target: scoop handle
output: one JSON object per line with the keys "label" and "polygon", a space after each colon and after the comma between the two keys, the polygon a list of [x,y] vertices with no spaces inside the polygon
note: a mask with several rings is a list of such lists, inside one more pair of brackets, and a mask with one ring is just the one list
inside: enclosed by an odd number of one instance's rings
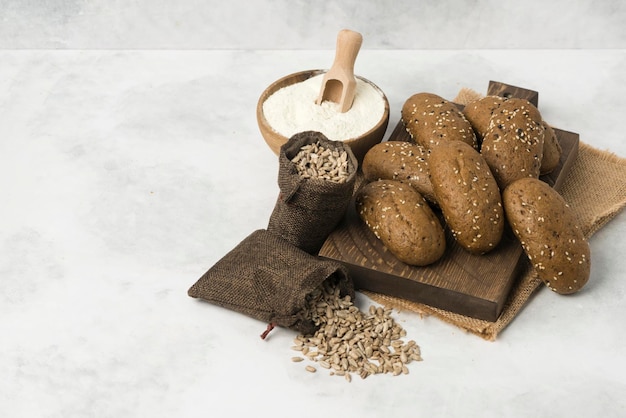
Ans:
{"label": "scoop handle", "polygon": [[337,39],[335,59],[333,65],[334,70],[340,69],[350,75],[354,75],[354,65],[363,40],[362,36],[360,33],[346,29],[342,29],[338,34]]}

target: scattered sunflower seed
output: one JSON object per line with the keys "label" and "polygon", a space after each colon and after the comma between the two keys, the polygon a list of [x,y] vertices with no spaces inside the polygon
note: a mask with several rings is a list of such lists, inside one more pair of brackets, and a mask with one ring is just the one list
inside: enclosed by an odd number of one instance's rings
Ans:
{"label": "scattered sunflower seed", "polygon": [[[298,334],[291,349],[305,353],[308,359],[329,370],[331,375],[342,376],[349,382],[353,373],[364,379],[371,375],[386,373],[396,376],[409,373],[408,364],[414,361],[422,361],[420,348],[414,340],[404,342],[401,338],[406,336],[406,332],[391,316],[392,309],[371,306],[366,313],[360,311],[353,303],[349,296],[341,296],[339,288],[330,281],[326,281],[308,297],[305,309],[306,314],[319,327],[317,332],[312,335]],[[305,370],[316,372],[315,367],[308,365]]]}

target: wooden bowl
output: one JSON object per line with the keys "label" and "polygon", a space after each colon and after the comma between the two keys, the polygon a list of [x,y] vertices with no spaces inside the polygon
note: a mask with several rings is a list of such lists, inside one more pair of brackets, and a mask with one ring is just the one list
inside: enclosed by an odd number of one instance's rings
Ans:
{"label": "wooden bowl", "polygon": [[[257,116],[257,121],[263,138],[275,154],[278,155],[280,151],[280,147],[289,139],[276,131],[270,126],[263,113],[263,105],[266,99],[281,88],[304,81],[315,76],[325,73],[327,71],[319,69],[304,71],[288,75],[272,83],[268,88],[264,90],[259,99],[256,110]],[[360,164],[366,152],[374,145],[382,141],[389,121],[389,103],[387,98],[380,88],[368,80],[358,76],[355,77],[369,84],[377,90],[383,98],[385,103],[385,108],[381,120],[370,130],[357,137],[343,140],[344,143],[348,144],[359,162]]]}

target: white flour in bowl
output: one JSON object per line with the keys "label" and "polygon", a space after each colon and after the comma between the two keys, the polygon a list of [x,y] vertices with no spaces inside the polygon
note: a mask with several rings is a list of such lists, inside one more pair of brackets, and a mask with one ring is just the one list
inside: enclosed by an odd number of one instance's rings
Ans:
{"label": "white flour in bowl", "polygon": [[317,131],[322,133],[330,140],[342,141],[360,136],[374,127],[383,118],[385,107],[385,100],[379,91],[368,83],[358,78],[353,106],[345,113],[340,113],[338,103],[325,101],[319,106],[315,102],[319,94],[324,74],[320,74],[304,81],[281,88],[270,96],[263,104],[263,113],[268,123],[275,131],[288,138],[297,133],[305,131]]}

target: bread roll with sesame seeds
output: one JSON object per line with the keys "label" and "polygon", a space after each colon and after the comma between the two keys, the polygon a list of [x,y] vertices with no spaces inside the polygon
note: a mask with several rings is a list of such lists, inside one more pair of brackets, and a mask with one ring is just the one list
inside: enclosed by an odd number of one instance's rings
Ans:
{"label": "bread roll with sesame seeds", "polygon": [[462,112],[473,128],[478,140],[480,144],[490,125],[491,118],[496,109],[506,100],[503,96],[486,96],[468,103],[464,108]]}
{"label": "bread roll with sesame seeds", "polygon": [[540,173],[541,175],[550,173],[558,166],[562,152],[562,148],[554,130],[549,124],[544,121],[542,123],[544,127],[544,139],[543,154],[540,169]]}
{"label": "bread roll with sesame seeds", "polygon": [[506,215],[513,231],[520,241],[539,278],[552,290],[560,294],[570,294],[579,291],[588,281],[590,273],[590,247],[578,225],[573,212],[559,193],[541,180],[530,178],[523,178],[512,183],[503,191],[503,202]]}
{"label": "bread roll with sesame seeds", "polygon": [[417,144],[404,141],[386,141],[375,145],[365,154],[361,167],[366,181],[373,181],[382,179],[387,180],[397,180],[405,182],[413,187],[425,197],[430,203],[435,203],[435,200],[429,175],[428,160],[427,161],[428,153],[423,147]]}
{"label": "bread roll with sesame seeds", "polygon": [[501,239],[504,227],[504,218],[500,191],[494,178],[486,162],[479,152],[467,144],[459,141],[449,141],[440,143],[431,149],[429,160],[431,180],[435,196],[443,213],[446,222],[456,240],[464,249],[474,254],[482,254],[490,251],[495,248]]}
{"label": "bread roll with sesame seeds", "polygon": [[543,157],[544,135],[545,128],[542,123],[542,118],[537,108],[525,99],[511,98],[503,102],[494,112],[491,118],[489,127],[482,141],[481,152],[488,164],[501,190],[514,181],[524,177],[539,178],[541,163]]}
{"label": "bread roll with sesame seeds", "polygon": [[407,131],[414,141],[428,150],[434,145],[442,141],[457,140],[464,142],[477,149],[478,145],[476,136],[470,124],[463,114],[455,104],[437,95],[430,93],[416,93],[404,102],[401,112],[402,120]]}
{"label": "bread roll with sesame seeds", "polygon": [[379,180],[367,184],[358,191],[355,199],[357,212],[368,227],[393,255],[401,261],[410,265],[423,266],[431,264],[440,259],[445,251],[445,234],[440,222],[422,195],[409,185],[395,180]]}

